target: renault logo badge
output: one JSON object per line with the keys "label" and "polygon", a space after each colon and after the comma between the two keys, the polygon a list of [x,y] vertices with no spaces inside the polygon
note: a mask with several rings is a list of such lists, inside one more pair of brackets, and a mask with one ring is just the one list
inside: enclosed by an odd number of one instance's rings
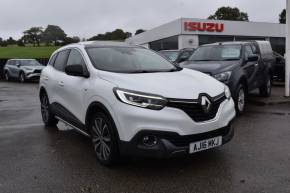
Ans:
{"label": "renault logo badge", "polygon": [[208,97],[206,96],[202,96],[201,99],[201,105],[202,109],[204,112],[204,113],[208,114],[210,112],[212,105],[212,104]]}

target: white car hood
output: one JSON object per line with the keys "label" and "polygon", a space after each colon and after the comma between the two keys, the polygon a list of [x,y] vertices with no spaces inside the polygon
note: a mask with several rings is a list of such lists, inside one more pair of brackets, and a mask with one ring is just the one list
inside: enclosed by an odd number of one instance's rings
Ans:
{"label": "white car hood", "polygon": [[146,73],[131,74],[119,73],[114,73],[102,71],[101,70],[99,74],[102,79],[109,81],[121,88],[142,92],[160,95],[167,98],[190,99],[197,99],[200,93],[206,93],[213,97],[218,95],[224,92],[224,84],[209,76],[200,72],[193,70],[187,69],[183,69],[183,70],[175,72]]}

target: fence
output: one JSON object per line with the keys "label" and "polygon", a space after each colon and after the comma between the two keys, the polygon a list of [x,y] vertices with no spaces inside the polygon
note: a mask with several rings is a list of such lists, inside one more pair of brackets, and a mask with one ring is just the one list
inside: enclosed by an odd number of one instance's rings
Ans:
{"label": "fence", "polygon": [[[1,59],[0,57],[0,78],[1,80],[4,76],[4,74],[3,69],[7,61],[8,60],[10,59],[6,58]],[[41,64],[46,66],[49,60],[48,58],[36,58],[37,61],[41,63]]]}

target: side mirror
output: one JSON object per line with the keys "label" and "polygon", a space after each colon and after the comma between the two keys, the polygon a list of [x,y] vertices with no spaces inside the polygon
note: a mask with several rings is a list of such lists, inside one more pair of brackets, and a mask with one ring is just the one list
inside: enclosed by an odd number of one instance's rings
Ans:
{"label": "side mirror", "polygon": [[65,73],[72,76],[76,76],[88,78],[89,77],[89,73],[84,69],[82,65],[76,64],[78,65],[70,65],[65,67]]}
{"label": "side mirror", "polygon": [[21,65],[18,63],[15,65],[19,68]]}
{"label": "side mirror", "polygon": [[248,62],[252,62],[257,61],[259,60],[259,56],[255,54],[248,56]]}

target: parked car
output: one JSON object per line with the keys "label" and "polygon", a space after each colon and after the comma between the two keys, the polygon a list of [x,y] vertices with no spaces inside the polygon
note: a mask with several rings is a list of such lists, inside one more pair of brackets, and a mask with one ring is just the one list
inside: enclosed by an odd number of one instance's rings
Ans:
{"label": "parked car", "polygon": [[180,68],[149,49],[118,42],[104,42],[84,42],[63,47],[56,51],[51,57],[48,65],[41,74],[39,95],[41,103],[41,110],[43,122],[47,126],[55,126],[59,120],[71,126],[83,134],[90,137],[98,160],[105,165],[111,164],[118,159],[119,155],[131,155],[161,157],[169,157],[182,154],[186,155],[219,146],[229,141],[233,135],[232,121],[235,116],[234,102],[231,97],[228,87],[211,77],[199,72]]}
{"label": "parked car", "polygon": [[273,51],[269,42],[267,41],[253,41],[249,42],[229,42],[217,43],[200,46],[189,59],[189,60],[181,64],[182,67],[198,70],[216,78],[218,80],[228,85],[233,96],[237,113],[242,114],[245,109],[247,94],[254,89],[259,88],[261,96],[268,97],[271,95],[272,75],[272,68],[274,61]]}
{"label": "parked car", "polygon": [[194,48],[183,48],[185,49],[177,50],[165,50],[159,51],[159,53],[166,57],[169,61],[176,63],[179,63],[185,61],[192,55],[195,50]]}
{"label": "parked car", "polygon": [[281,55],[276,52],[274,52],[275,62],[273,69],[273,75],[275,80],[280,81],[285,81],[285,58]]}
{"label": "parked car", "polygon": [[21,82],[24,82],[28,80],[38,80],[40,76],[41,72],[44,67],[44,66],[40,64],[37,60],[33,59],[11,59],[7,61],[4,67],[4,76],[7,81],[8,81],[11,79],[17,79]]}

